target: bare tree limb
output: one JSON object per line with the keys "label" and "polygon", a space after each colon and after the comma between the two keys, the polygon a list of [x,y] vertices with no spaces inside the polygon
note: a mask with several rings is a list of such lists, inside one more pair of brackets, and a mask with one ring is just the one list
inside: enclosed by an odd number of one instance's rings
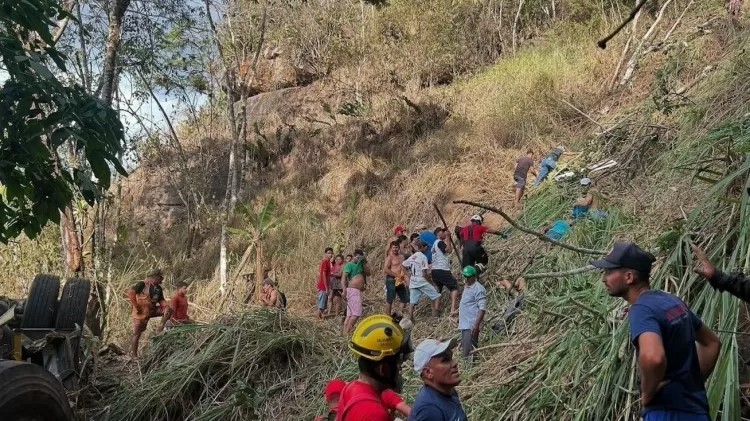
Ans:
{"label": "bare tree limb", "polygon": [[666,0],[663,4],[654,22],[643,37],[638,45],[635,49],[633,54],[628,62],[624,75],[620,83],[622,86],[626,85],[630,81],[639,62],[642,56],[648,52],[643,50],[645,43],[650,41],[653,36],[655,35],[656,29],[663,17],[665,11],[671,2],[673,0]]}
{"label": "bare tree limb", "polygon": [[77,6],[79,0],[70,0],[63,5],[64,9],[69,14],[63,20],[57,23],[57,28],[53,36],[53,44],[57,43],[64,33],[69,23],[72,13],[73,8]]}
{"label": "bare tree limb", "polygon": [[693,4],[695,0],[690,0],[690,1],[681,14],[675,22],[671,28],[664,37],[661,43],[665,43],[672,34],[676,29],[681,22],[683,18],[688,10]]}
{"label": "bare tree limb", "polygon": [[598,250],[578,247],[566,244],[548,237],[542,233],[533,230],[523,226],[513,219],[500,209],[470,201],[460,200],[454,200],[453,204],[465,204],[481,208],[498,214],[506,220],[513,227],[527,234],[535,236],[540,240],[563,248],[585,254],[604,255],[609,252]]}
{"label": "bare tree limb", "polygon": [[536,273],[520,275],[527,280],[532,279],[553,278],[557,278],[571,276],[592,271],[598,269],[591,265],[586,266],[566,271],[558,272],[554,272]]}
{"label": "bare tree limb", "polygon": [[606,49],[607,43],[623,29],[628,23],[634,19],[648,0],[641,0],[631,11],[628,17],[610,34],[598,42],[597,45],[602,49]]}

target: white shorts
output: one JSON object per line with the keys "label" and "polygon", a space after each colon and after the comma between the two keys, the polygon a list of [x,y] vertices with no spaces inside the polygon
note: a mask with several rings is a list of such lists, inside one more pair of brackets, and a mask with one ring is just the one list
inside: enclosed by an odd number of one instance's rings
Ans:
{"label": "white shorts", "polygon": [[416,305],[419,301],[423,294],[427,296],[432,302],[437,299],[441,296],[432,284],[427,283],[423,285],[418,287],[410,287],[410,304]]}

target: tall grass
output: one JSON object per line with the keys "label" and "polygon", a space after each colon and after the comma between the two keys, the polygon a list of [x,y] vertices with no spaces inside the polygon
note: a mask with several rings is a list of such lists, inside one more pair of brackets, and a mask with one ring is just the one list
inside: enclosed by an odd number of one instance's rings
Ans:
{"label": "tall grass", "polygon": [[328,379],[339,377],[350,379],[355,376],[356,366],[351,358],[341,358],[346,345],[331,331],[314,326],[311,321],[271,311],[254,311],[220,319],[210,324],[178,327],[154,339],[153,345],[142,364],[140,376],[130,385],[122,388],[108,401],[110,419],[127,420],[168,420],[181,419],[200,420],[309,419],[324,411],[322,392]]}

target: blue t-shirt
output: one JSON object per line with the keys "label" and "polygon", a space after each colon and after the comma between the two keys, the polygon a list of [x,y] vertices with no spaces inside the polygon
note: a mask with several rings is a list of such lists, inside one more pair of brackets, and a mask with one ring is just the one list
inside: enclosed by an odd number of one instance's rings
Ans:
{"label": "blue t-shirt", "polygon": [[455,393],[449,396],[445,395],[430,387],[425,385],[421,389],[418,394],[413,405],[407,421],[468,421],[458,397]]}
{"label": "blue t-shirt", "polygon": [[695,342],[697,330],[702,326],[702,322],[687,306],[682,300],[675,296],[661,291],[652,290],[642,294],[629,310],[628,316],[632,340],[638,353],[638,338],[642,333],[651,332],[658,334],[663,342],[667,364],[665,379],[669,381],[656,395],[648,406],[643,409],[644,413],[654,410],[673,410],[697,414],[707,414],[709,409],[707,397],[701,374]]}
{"label": "blue t-shirt", "polygon": [[570,224],[563,220],[556,220],[553,224],[547,233],[547,237],[551,239],[559,241],[560,240],[567,235],[570,229]]}
{"label": "blue t-shirt", "polygon": [[431,250],[432,246],[437,239],[436,235],[433,232],[426,231],[419,234],[419,239],[428,245],[427,249],[424,253],[428,259],[428,263],[432,263],[432,252]]}

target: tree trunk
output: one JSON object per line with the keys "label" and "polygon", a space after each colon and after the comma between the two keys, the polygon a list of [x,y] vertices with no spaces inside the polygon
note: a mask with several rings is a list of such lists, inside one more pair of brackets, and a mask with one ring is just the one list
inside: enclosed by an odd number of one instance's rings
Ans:
{"label": "tree trunk", "polygon": [[516,53],[517,45],[517,38],[518,24],[520,20],[521,12],[522,8],[524,4],[524,0],[519,0],[517,12],[512,26],[512,51],[514,55]]}
{"label": "tree trunk", "polygon": [[219,273],[220,287],[220,292],[222,297],[226,296],[227,290],[227,253],[226,249],[227,235],[227,224],[226,209],[222,213],[222,219],[220,243]]}
{"label": "tree trunk", "polygon": [[78,234],[77,227],[72,208],[72,205],[68,205],[61,214],[61,223],[63,235],[62,241],[64,245],[66,266],[70,274],[78,276],[82,274],[83,270],[83,260],[81,243]]}
{"label": "tree trunk", "polygon": [[[114,0],[109,16],[109,25],[106,49],[103,65],[102,76],[98,93],[100,98],[106,105],[111,106],[116,89],[118,77],[117,64],[117,57],[121,42],[123,20],[131,0]],[[101,337],[104,324],[102,299],[105,294],[106,287],[100,281],[94,268],[92,272],[92,282],[93,286],[87,310],[86,323],[96,337]],[[97,228],[93,223],[92,244],[92,249],[95,248],[94,240]]]}
{"label": "tree trunk", "polygon": [[262,288],[262,284],[265,279],[265,275],[263,261],[263,247],[262,240],[256,239],[255,245],[256,253],[256,277],[255,275],[256,281],[254,295],[256,303],[260,301],[260,296]]}
{"label": "tree trunk", "polygon": [[131,0],[115,0],[109,15],[109,25],[106,50],[103,65],[102,78],[100,86],[100,97],[107,105],[111,105],[116,83],[116,75],[117,55],[119,50],[122,32],[122,27],[123,19]]}

